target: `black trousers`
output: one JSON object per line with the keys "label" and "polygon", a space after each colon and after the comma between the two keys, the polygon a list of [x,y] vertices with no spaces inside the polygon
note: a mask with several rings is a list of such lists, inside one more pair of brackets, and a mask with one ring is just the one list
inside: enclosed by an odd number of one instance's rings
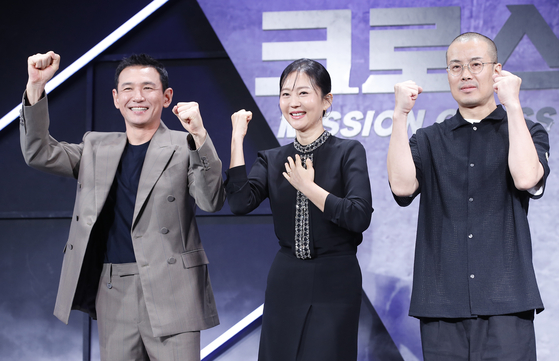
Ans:
{"label": "black trousers", "polygon": [[536,361],[536,354],[535,335],[533,322],[534,318],[534,310],[509,315],[487,316],[480,316],[476,318],[460,319],[442,319],[420,318],[420,324],[424,361]]}

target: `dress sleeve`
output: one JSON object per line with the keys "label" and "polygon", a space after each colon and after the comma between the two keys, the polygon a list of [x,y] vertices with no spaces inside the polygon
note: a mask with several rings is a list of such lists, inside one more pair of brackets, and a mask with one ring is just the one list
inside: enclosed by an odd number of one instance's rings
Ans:
{"label": "dress sleeve", "polygon": [[369,227],[373,211],[371,190],[365,150],[361,143],[357,142],[352,142],[345,155],[341,171],[343,175],[344,183],[344,197],[339,197],[331,193],[327,196],[324,210],[324,214],[327,219],[341,227],[357,233],[362,233]]}
{"label": "dress sleeve", "polygon": [[247,177],[246,169],[245,165],[230,168],[226,173],[227,178],[225,182],[225,186],[228,202],[232,213],[239,215],[243,215],[249,213],[259,206],[262,201],[268,197],[268,176],[267,161],[263,155],[259,153],[257,158],[251,169],[249,177]]}

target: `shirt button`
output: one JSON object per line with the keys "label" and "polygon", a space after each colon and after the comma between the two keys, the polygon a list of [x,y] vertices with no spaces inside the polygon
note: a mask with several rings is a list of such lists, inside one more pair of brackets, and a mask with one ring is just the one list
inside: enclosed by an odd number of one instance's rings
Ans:
{"label": "shirt button", "polygon": [[475,127],[474,125],[473,130],[476,131],[477,129],[476,125]]}
{"label": "shirt button", "polygon": [[470,167],[474,167],[474,163],[470,163]]}
{"label": "shirt button", "polygon": [[469,234],[468,237],[468,238],[472,239],[473,238],[473,234]]}
{"label": "shirt button", "polygon": [[165,228],[167,227],[162,227],[164,228],[161,228],[160,232],[163,234],[165,234],[169,233],[169,229]]}
{"label": "shirt button", "polygon": [[471,274],[470,277],[472,279],[476,278],[475,277],[474,274]]}
{"label": "shirt button", "polygon": [[471,196],[469,199],[469,202],[473,202],[473,198]]}

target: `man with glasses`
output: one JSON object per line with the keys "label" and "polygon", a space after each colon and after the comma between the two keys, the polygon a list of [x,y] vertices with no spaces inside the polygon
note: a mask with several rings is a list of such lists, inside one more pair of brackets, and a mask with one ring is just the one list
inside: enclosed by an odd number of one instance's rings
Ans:
{"label": "man with glasses", "polygon": [[[410,315],[419,318],[424,360],[486,360],[527,361],[536,359],[534,327],[534,311],[541,312],[543,308],[532,264],[531,240],[527,217],[528,201],[542,197],[549,171],[548,162],[549,141],[547,133],[541,125],[524,119],[519,97],[521,79],[507,71],[498,63],[496,46],[491,39],[476,33],[466,33],[457,37],[446,50],[448,79],[452,95],[458,104],[457,114],[443,122],[419,130],[408,141],[407,117],[423,88],[410,81],[395,85],[395,107],[387,163],[390,187],[399,206],[407,206],[421,192]],[[495,92],[501,105],[496,105]]]}

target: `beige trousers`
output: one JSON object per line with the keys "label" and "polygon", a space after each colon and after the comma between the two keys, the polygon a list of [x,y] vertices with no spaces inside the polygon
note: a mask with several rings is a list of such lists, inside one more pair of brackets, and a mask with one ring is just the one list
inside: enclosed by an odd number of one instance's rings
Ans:
{"label": "beige trousers", "polygon": [[187,332],[164,337],[153,337],[136,263],[129,263],[125,264],[104,264],[96,300],[96,306],[98,325],[101,361],[129,361],[133,360],[144,361],[200,361],[200,332]]}

